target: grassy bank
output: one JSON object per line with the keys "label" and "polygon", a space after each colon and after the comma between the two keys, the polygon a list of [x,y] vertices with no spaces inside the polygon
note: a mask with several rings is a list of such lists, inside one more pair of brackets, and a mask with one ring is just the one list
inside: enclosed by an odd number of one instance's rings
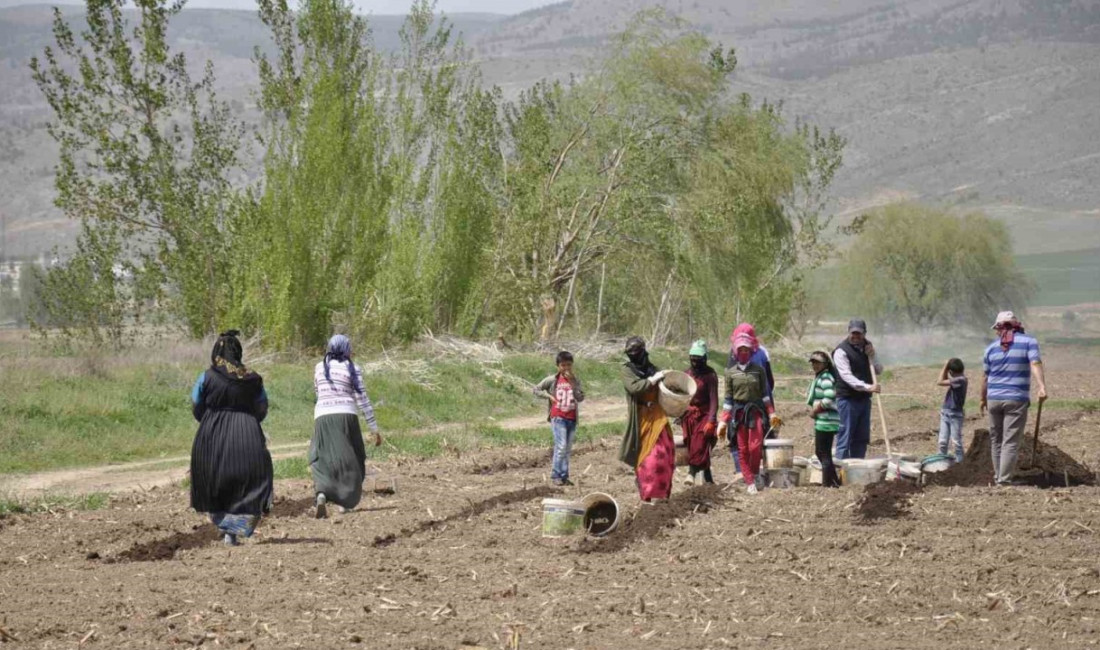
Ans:
{"label": "grassy bank", "polygon": [[[0,341],[0,474],[187,456],[197,426],[190,413],[189,395],[192,384],[206,364],[205,349],[196,343],[159,350],[135,350],[116,357],[90,352],[64,354],[33,340]],[[554,370],[552,355],[514,354],[492,363],[450,358],[423,359],[390,354],[382,364],[377,358],[359,360],[370,370],[364,380],[388,440],[405,452],[427,456],[436,453],[444,438],[420,435],[404,437],[402,432],[430,430],[441,425],[464,425],[491,444],[494,439],[521,438],[526,434],[485,428],[495,420],[543,413],[546,405],[530,395],[530,385]],[[312,358],[293,361],[259,358],[251,362],[264,377],[271,407],[264,428],[274,444],[309,441],[313,428]],[[576,367],[592,400],[621,395],[619,361],[578,359]],[[653,356],[661,364],[673,363],[673,354],[659,351]]]}

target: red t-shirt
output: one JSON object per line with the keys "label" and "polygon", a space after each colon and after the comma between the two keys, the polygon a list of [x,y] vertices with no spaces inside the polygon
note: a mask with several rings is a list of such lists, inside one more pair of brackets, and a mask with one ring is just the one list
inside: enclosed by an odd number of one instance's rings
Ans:
{"label": "red t-shirt", "polygon": [[577,416],[577,404],[574,395],[573,387],[569,380],[563,376],[559,376],[554,391],[554,396],[557,403],[551,406],[550,415],[551,418],[559,418],[576,421]]}

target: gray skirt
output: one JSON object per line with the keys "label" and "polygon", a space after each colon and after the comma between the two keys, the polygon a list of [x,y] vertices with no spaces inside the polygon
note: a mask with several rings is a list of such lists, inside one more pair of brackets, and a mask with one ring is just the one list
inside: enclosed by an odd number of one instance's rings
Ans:
{"label": "gray skirt", "polygon": [[323,493],[327,501],[349,509],[354,507],[360,502],[365,474],[366,453],[357,414],[330,414],[315,419],[315,430],[311,442],[308,457],[313,479],[315,493]]}

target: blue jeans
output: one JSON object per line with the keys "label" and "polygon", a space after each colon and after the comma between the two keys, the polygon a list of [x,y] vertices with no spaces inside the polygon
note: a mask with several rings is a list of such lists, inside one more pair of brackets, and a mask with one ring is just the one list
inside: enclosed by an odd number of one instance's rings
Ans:
{"label": "blue jeans", "polygon": [[551,480],[564,480],[569,478],[569,468],[570,456],[576,428],[576,421],[562,418],[553,418],[551,422],[554,443],[553,448],[553,461],[551,475]]}
{"label": "blue jeans", "polygon": [[941,420],[938,441],[938,450],[940,454],[948,454],[949,444],[953,439],[955,446],[955,458],[957,463],[962,463],[964,455],[962,430],[964,419],[964,412],[960,410],[941,409]]}
{"label": "blue jeans", "polygon": [[840,419],[840,427],[837,435],[836,450],[836,459],[841,460],[851,458],[864,458],[870,441],[871,413],[871,398],[863,399],[838,398],[837,407]]}

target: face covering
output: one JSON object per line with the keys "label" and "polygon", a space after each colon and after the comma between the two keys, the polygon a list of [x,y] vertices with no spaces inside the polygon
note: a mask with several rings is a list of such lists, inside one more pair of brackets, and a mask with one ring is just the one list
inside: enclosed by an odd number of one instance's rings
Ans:
{"label": "face covering", "polygon": [[738,348],[735,354],[735,357],[739,365],[746,365],[750,362],[752,355],[752,350],[745,348]]}

